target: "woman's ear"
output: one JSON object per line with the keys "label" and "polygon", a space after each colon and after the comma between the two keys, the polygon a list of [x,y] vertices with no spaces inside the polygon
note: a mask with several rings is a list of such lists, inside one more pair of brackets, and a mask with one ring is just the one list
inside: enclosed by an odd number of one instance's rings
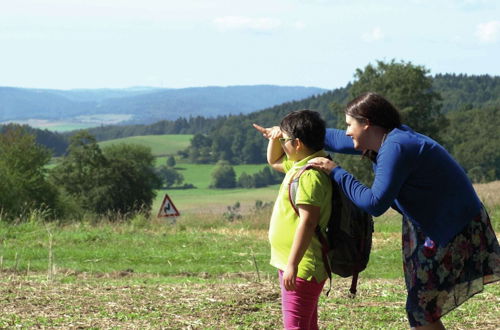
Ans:
{"label": "woman's ear", "polygon": [[369,120],[367,119],[365,119],[361,122],[360,123],[362,127],[362,128],[366,130],[367,128],[371,127],[371,124]]}

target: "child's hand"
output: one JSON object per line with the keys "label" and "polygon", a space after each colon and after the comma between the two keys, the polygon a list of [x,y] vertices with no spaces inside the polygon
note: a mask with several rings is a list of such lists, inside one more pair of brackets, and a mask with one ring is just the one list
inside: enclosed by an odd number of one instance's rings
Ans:
{"label": "child's hand", "polygon": [[283,274],[283,284],[287,292],[288,291],[295,291],[296,289],[296,280],[298,269],[298,267],[294,266],[287,265],[287,266]]}
{"label": "child's hand", "polygon": [[282,137],[282,133],[280,128],[278,127],[280,126],[274,126],[270,128],[265,128],[256,124],[253,124],[253,127],[259,131],[265,138],[270,139],[276,139]]}

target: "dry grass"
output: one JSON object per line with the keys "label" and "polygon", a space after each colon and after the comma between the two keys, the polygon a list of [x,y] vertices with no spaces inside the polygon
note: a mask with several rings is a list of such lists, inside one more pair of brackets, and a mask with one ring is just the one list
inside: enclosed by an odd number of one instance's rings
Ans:
{"label": "dry grass", "polygon": [[[29,278],[4,273],[4,280],[0,288],[0,327],[79,328],[109,328],[142,329],[162,328],[175,329],[277,329],[281,327],[280,293],[275,279],[260,282],[231,283],[227,281],[220,283],[197,283],[165,284],[144,281],[147,277],[130,274],[107,274],[99,279],[81,273],[75,283],[47,282],[33,276]],[[335,279],[330,297],[321,296],[320,305],[320,327],[325,329],[376,328],[407,329],[404,308],[405,289],[402,280],[361,279],[358,296],[354,299],[347,298],[349,280]],[[443,318],[449,329],[496,329],[500,324],[500,298],[497,284],[496,291],[488,290],[466,303],[468,308],[460,307]]]}
{"label": "dry grass", "polygon": [[487,207],[492,207],[500,205],[500,180],[482,184],[475,184],[474,187],[476,191],[480,198]]}

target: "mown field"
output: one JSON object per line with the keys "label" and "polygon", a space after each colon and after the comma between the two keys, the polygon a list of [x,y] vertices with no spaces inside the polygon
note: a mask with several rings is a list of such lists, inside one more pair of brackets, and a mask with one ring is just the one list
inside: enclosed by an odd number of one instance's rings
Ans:
{"label": "mown field", "polygon": [[[241,212],[246,213],[253,207],[258,199],[264,202],[273,202],[280,185],[269,186],[255,189],[209,189],[212,179],[211,172],[217,167],[212,164],[194,164],[180,163],[175,167],[184,177],[184,182],[193,184],[196,188],[194,189],[170,189],[158,190],[153,205],[153,210],[158,210],[163,200],[165,194],[169,195],[175,205],[182,214],[205,214],[209,213],[214,214],[219,214],[229,206],[239,202],[241,206]],[[242,173],[253,174],[260,171],[267,165],[263,164],[256,165],[237,165],[233,166],[237,177]],[[164,161],[161,158],[159,162]]]}
{"label": "mown field", "polygon": [[[56,328],[142,328],[197,329],[276,329],[281,327],[281,314],[276,272],[268,263],[267,225],[270,209],[265,209],[249,213],[241,219],[230,222],[215,214],[191,214],[178,218],[176,223],[138,216],[127,222],[77,223],[61,225],[42,222],[34,213],[29,221],[15,225],[0,224],[0,328]],[[374,247],[368,268],[359,279],[359,295],[353,300],[347,296],[349,280],[335,278],[331,295],[320,298],[320,326],[325,329],[378,328],[407,329],[404,309],[405,293],[402,277],[400,246],[400,217],[389,212],[376,219]],[[486,290],[443,318],[449,329],[497,329],[500,324],[500,284],[485,286]],[[478,191],[487,199],[496,232],[500,231],[500,182],[477,186]]]}
{"label": "mown field", "polygon": [[188,147],[193,136],[188,134],[184,135],[158,135],[136,136],[104,141],[99,143],[100,147],[104,147],[115,144],[139,144],[145,146],[150,147],[154,156],[158,157],[168,155],[175,155],[177,151],[182,150]]}

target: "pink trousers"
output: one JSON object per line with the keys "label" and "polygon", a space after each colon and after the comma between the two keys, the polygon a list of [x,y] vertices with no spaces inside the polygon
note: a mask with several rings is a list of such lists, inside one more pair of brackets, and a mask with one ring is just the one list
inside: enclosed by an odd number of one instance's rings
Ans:
{"label": "pink trousers", "polygon": [[325,281],[318,283],[314,278],[310,281],[305,280],[297,277],[296,282],[296,291],[286,291],[283,284],[283,271],[279,270],[279,276],[282,298],[282,303],[283,323],[285,329],[301,329],[314,330],[318,329],[318,301],[324,285]]}

